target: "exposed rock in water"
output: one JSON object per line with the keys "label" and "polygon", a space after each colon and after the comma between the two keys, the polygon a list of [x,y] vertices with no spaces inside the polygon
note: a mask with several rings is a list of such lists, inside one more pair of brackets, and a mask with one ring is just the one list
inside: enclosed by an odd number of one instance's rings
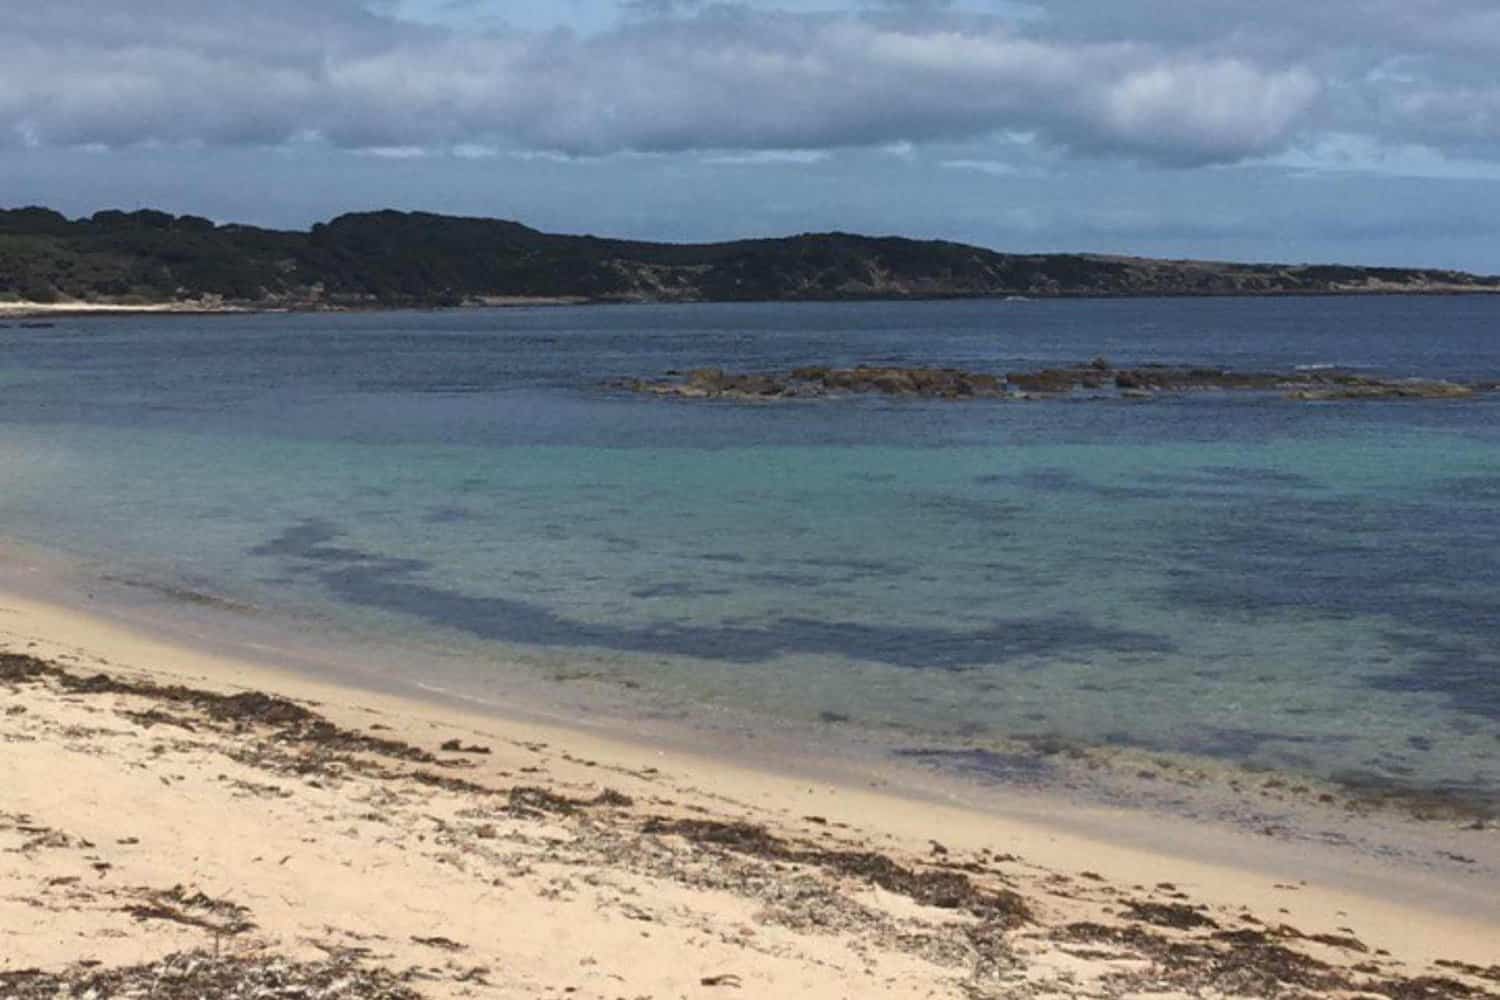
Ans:
{"label": "exposed rock in water", "polygon": [[1441,399],[1467,398],[1475,394],[1475,388],[1447,381],[1414,379],[1391,382],[1343,385],[1334,388],[1304,389],[1289,393],[1288,398],[1304,401],[1351,400],[1388,398]]}
{"label": "exposed rock in water", "polygon": [[749,400],[808,399],[868,394],[943,399],[1029,399],[1066,397],[1141,400],[1164,394],[1197,391],[1281,391],[1289,399],[1301,401],[1331,401],[1373,399],[1459,399],[1496,388],[1489,384],[1464,385],[1449,381],[1425,379],[1388,379],[1332,370],[1309,372],[1238,372],[1220,368],[1155,365],[1117,369],[1101,357],[1082,365],[1000,375],[949,368],[857,367],[853,368],[801,367],[786,373],[730,373],[718,368],[697,369],[686,373],[669,372],[666,378],[627,380],[617,383],[633,391],[677,398]]}
{"label": "exposed rock in water", "polygon": [[1100,387],[1105,384],[1104,375],[1094,368],[1086,372],[1069,370],[1046,369],[1035,372],[1012,372],[1005,375],[1008,387],[1024,392],[1056,393],[1071,392],[1077,385],[1091,388]]}
{"label": "exposed rock in water", "polygon": [[878,394],[946,398],[1000,397],[1003,393],[1002,379],[992,374],[966,372],[955,369],[864,367],[849,369],[811,367],[797,369],[786,375],[734,374],[715,368],[693,370],[683,378],[670,380],[637,380],[627,384],[635,391],[687,398],[767,399],[772,398],[813,398],[838,395],[874,393]]}

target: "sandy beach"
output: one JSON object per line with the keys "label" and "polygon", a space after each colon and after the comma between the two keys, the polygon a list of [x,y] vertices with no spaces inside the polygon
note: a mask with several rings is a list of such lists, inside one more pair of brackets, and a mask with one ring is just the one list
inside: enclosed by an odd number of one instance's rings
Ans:
{"label": "sandy beach", "polygon": [[[69,607],[3,593],[0,615],[0,997],[50,997],[67,988],[103,996],[256,996],[271,988],[342,997],[690,997],[723,995],[833,997],[1500,996],[1500,907],[1485,886],[1426,883],[1421,872],[1377,871],[1364,885],[1336,876],[1303,845],[1244,851],[1244,867],[980,811],[757,769],[706,756],[311,681],[268,664],[202,653]],[[1181,844],[1195,833],[1162,818],[1160,843]]]}
{"label": "sandy beach", "polygon": [[0,301],[0,320],[34,319],[39,320],[77,316],[146,315],[208,315],[224,313],[239,313],[251,310],[222,304],[192,301],[140,304],[124,304],[89,302],[57,302],[51,303]]}
{"label": "sandy beach", "polygon": [[[46,321],[73,317],[134,316],[208,316],[297,311],[349,311],[360,307],[346,305],[330,305],[312,301],[241,305],[212,301],[187,300],[183,301],[136,304],[72,301],[48,303],[11,301],[0,301],[0,322],[23,321]],[[464,308],[524,308],[588,304],[588,299],[575,296],[483,296],[464,303]]]}

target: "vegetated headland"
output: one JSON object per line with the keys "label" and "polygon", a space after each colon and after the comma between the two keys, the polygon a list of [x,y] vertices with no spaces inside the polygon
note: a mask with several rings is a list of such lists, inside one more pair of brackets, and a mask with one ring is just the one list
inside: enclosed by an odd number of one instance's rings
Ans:
{"label": "vegetated headland", "polygon": [[14,312],[32,304],[50,309],[340,309],[588,302],[808,301],[982,297],[1064,297],[1498,293],[1500,277],[1416,268],[1222,263],[1083,254],[1009,254],[957,243],[828,233],[705,244],[670,244],[542,233],[517,222],[390,211],[347,214],[304,231],[280,231],[154,211],[103,211],[75,221],[47,208],[0,209],[0,311]]}

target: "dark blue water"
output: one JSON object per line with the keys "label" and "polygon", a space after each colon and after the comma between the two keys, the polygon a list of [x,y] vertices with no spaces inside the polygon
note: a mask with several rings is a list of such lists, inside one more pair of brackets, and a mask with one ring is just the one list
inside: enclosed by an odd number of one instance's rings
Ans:
{"label": "dark blue water", "polygon": [[768,371],[808,364],[950,365],[999,372],[1108,357],[1117,364],[1178,363],[1258,370],[1329,364],[1375,374],[1472,379],[1500,378],[1500,301],[1475,298],[1324,299],[634,307],[363,315],[63,320],[54,329],[0,331],[0,531],[135,575],[334,623],[464,650],[462,675],[426,680],[501,692],[514,671],[561,672],[571,663],[669,697],[785,718],[837,718],[908,744],[986,751],[1019,740],[1063,738],[1500,798],[1500,399],[1305,404],[1265,394],[1202,393],[1150,403],[857,400],[760,405],[647,399],[608,388],[607,379],[702,366]]}

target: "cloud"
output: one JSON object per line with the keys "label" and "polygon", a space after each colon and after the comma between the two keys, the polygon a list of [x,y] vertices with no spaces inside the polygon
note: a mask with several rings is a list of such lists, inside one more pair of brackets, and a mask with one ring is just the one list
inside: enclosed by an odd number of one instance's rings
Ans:
{"label": "cloud", "polygon": [[1147,35],[1166,44],[1209,44],[1235,47],[1239,52],[1293,52],[1305,57],[1347,49],[1424,51],[1449,55],[1500,52],[1500,12],[1491,0],[1340,0],[1336,3],[1310,3],[1305,0],[1193,0],[1126,0],[1105,5],[1093,0],[1034,0],[1034,6],[1057,38],[1100,39]]}
{"label": "cloud", "polygon": [[428,157],[429,153],[427,149],[417,146],[395,146],[393,147],[371,147],[355,150],[357,154],[381,159],[400,160],[420,159]]}
{"label": "cloud", "polygon": [[1451,143],[1462,148],[1479,147],[1500,143],[1500,85],[1413,86],[1390,95],[1383,109],[1408,132],[1436,142]]}
{"label": "cloud", "polygon": [[831,158],[831,154],[823,150],[754,150],[741,153],[724,153],[707,156],[702,159],[703,163],[711,165],[736,165],[755,166],[778,165],[809,165],[824,162]]}
{"label": "cloud", "polygon": [[1265,161],[1269,165],[1289,168],[1297,176],[1311,179],[1343,176],[1349,174],[1375,174],[1390,177],[1417,178],[1436,180],[1500,180],[1500,162],[1466,159],[1441,153],[1432,147],[1418,144],[1381,143],[1367,136],[1330,132],[1301,147],[1293,149]]}
{"label": "cloud", "polygon": [[1013,164],[1000,161],[961,158],[941,161],[940,167],[977,172],[995,176],[1012,177],[1021,176],[1027,172]]}
{"label": "cloud", "polygon": [[988,2],[986,15],[965,4],[905,0],[854,0],[845,12],[814,12],[811,0],[730,4],[685,0],[622,0],[613,25],[597,31],[464,29],[402,18],[407,3],[346,0],[132,0],[72,0],[64,5],[0,0],[0,147],[125,147],[156,143],[243,147],[316,140],[369,155],[523,150],[576,159],[620,154],[692,152],[713,163],[799,163],[847,147],[911,151],[933,143],[974,142],[1018,133],[1063,156],[1125,159],[1176,167],[1255,162],[1328,147],[1327,136],[1354,137],[1368,147],[1427,148],[1438,159],[1500,163],[1500,93],[1492,70],[1500,56],[1500,9],[1490,0],[1353,0],[1341,5],[1297,0],[1160,0]]}
{"label": "cloud", "polygon": [[400,21],[345,0],[318,3],[143,0],[126,5],[98,0],[46,5],[0,0],[0,40],[8,56],[0,65],[0,134],[13,144],[120,147],[149,142],[268,146],[310,136],[353,150],[496,145],[587,157],[620,152],[811,150],[978,138],[1003,130],[1033,132],[1041,142],[1076,153],[1188,165],[1270,155],[1285,147],[1322,94],[1319,77],[1298,66],[1261,63],[1248,56],[1175,48],[1141,40],[1048,38],[999,18],[978,18],[919,3],[890,14],[813,14],[730,6],[637,5],[642,14],[594,36],[567,31],[470,33]]}
{"label": "cloud", "polygon": [[1304,0],[1193,0],[1139,0],[1101,5],[1093,0],[1035,0],[1049,37],[1061,43],[1095,44],[1112,39],[1147,36],[1164,49],[1248,60],[1254,66],[1297,67],[1325,83],[1322,101],[1305,124],[1304,133],[1362,134],[1372,141],[1399,147],[1416,141],[1458,155],[1500,159],[1500,88],[1496,85],[1494,67],[1500,60],[1500,6],[1492,0],[1350,0],[1337,3],[1309,3]]}
{"label": "cloud", "polygon": [[483,160],[496,158],[501,155],[501,151],[495,147],[477,143],[458,143],[451,150],[451,154],[457,158],[467,160]]}

